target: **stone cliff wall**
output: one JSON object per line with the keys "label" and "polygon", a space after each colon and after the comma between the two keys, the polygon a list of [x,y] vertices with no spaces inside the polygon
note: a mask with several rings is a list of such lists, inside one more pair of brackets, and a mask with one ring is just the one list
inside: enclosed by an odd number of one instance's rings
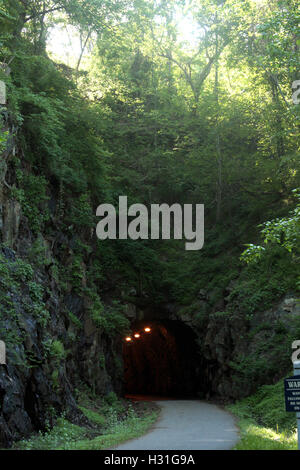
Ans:
{"label": "stone cliff wall", "polygon": [[[88,231],[78,234],[61,227],[56,215],[59,209],[58,188],[52,185],[48,197],[48,207],[50,214],[47,232],[34,233],[13,190],[17,178],[9,160],[21,153],[14,140],[14,132],[7,116],[6,129],[11,133],[7,149],[1,157],[0,172],[0,337],[7,344],[7,365],[0,365],[0,444],[4,447],[36,430],[45,428],[46,423],[53,423],[57,415],[63,411],[75,423],[84,419],[76,404],[76,389],[86,385],[102,396],[112,391],[121,393],[123,385],[122,342],[117,327],[112,333],[99,322],[91,311],[91,296],[85,294],[88,284],[88,273],[92,262],[88,255],[78,260],[74,248],[76,241],[91,243],[91,235]],[[291,344],[294,339],[300,339],[300,307],[293,293],[286,295],[270,309],[258,312],[250,318],[237,308],[230,313],[225,309],[226,297],[215,305],[209,301],[209,293],[200,292],[199,308],[201,321],[197,315],[183,313],[174,305],[151,308],[151,298],[145,299],[145,306],[138,308],[132,303],[126,305],[113,281],[112,290],[104,296],[104,315],[113,299],[121,300],[129,323],[144,319],[159,320],[168,319],[182,322],[192,329],[196,338],[197,356],[201,357],[202,389],[207,397],[217,397],[228,400],[246,396],[262,384],[271,383],[288,373],[291,367]],[[75,262],[81,276],[72,281],[60,279],[57,270],[58,265],[69,268],[70,273]]]}

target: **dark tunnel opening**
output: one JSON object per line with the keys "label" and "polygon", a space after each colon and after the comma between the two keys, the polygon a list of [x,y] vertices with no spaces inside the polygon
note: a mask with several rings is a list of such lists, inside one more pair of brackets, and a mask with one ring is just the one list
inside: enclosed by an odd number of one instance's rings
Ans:
{"label": "dark tunnel opening", "polygon": [[[201,377],[201,364],[195,336],[191,328],[179,321],[164,320],[152,322],[137,322],[132,325],[132,333],[128,341],[124,338],[123,352],[124,366],[124,395],[150,395],[166,397],[187,398],[200,397],[204,395]],[[144,331],[146,327],[150,328],[149,332]],[[136,333],[140,337],[134,337]]]}

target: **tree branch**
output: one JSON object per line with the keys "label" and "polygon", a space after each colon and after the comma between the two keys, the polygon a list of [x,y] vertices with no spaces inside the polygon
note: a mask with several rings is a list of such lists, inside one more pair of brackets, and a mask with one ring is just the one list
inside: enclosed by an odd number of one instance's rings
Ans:
{"label": "tree branch", "polygon": [[50,9],[44,11],[38,12],[29,16],[25,18],[25,20],[24,24],[29,21],[38,17],[39,16],[44,15],[51,12],[61,10],[65,7],[61,6],[57,6],[59,7],[54,7]]}

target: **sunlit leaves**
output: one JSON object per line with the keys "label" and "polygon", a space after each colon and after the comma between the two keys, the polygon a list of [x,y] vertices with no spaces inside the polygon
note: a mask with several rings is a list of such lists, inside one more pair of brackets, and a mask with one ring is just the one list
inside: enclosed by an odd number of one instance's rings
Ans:
{"label": "sunlit leaves", "polygon": [[299,190],[294,190],[295,195],[299,201],[296,207],[292,212],[290,217],[279,218],[266,222],[261,226],[262,228],[261,232],[265,246],[249,244],[245,246],[249,247],[242,253],[241,258],[245,262],[249,263],[253,261],[257,261],[264,253],[269,245],[276,244],[281,246],[289,252],[300,253],[300,195]]}

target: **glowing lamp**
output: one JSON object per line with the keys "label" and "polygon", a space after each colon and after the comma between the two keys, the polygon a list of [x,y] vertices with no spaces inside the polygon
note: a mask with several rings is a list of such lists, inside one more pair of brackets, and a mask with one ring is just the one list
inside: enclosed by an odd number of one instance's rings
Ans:
{"label": "glowing lamp", "polygon": [[127,336],[125,339],[125,341],[129,342],[133,340],[132,339],[130,336]]}
{"label": "glowing lamp", "polygon": [[140,338],[140,334],[139,333],[135,333],[134,336],[136,338]]}
{"label": "glowing lamp", "polygon": [[144,331],[148,333],[151,332],[151,328],[150,327],[146,327],[145,326]]}

